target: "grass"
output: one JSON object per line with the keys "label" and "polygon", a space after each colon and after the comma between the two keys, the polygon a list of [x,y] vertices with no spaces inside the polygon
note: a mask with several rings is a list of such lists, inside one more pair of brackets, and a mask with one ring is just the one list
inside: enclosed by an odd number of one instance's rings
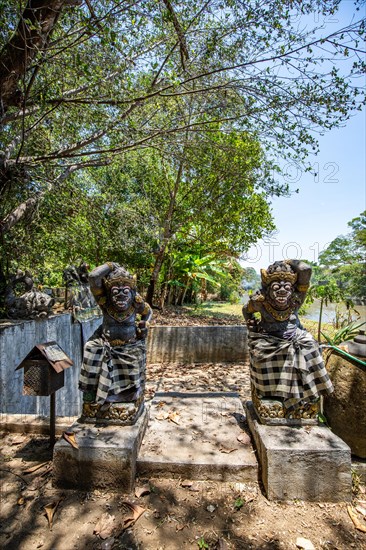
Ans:
{"label": "grass", "polygon": [[[318,333],[318,321],[311,320],[309,319],[305,319],[300,316],[300,320],[304,328],[305,329],[312,334],[312,335],[317,341]],[[322,323],[322,331],[324,332],[331,337],[334,336],[336,330],[334,327],[332,323]],[[321,341],[325,341],[324,337]]]}
{"label": "grass", "polygon": [[205,302],[197,306],[191,305],[193,306],[184,305],[185,311],[186,309],[189,314],[197,316],[210,316],[224,319],[226,317],[233,317],[238,318],[238,321],[243,322],[242,307],[244,306],[241,304],[232,304],[228,302]]}
{"label": "grass", "polygon": [[[240,324],[244,322],[242,311],[243,304],[232,304],[228,302],[205,302],[197,306],[193,305],[185,305],[184,308],[190,315],[206,317],[210,316],[223,319],[228,318],[237,319]],[[315,339],[317,338],[318,322],[310,319],[306,319],[300,316],[300,319],[305,329],[311,333]],[[328,335],[332,337],[335,332],[334,326],[330,323],[323,323],[322,326],[323,331]]]}

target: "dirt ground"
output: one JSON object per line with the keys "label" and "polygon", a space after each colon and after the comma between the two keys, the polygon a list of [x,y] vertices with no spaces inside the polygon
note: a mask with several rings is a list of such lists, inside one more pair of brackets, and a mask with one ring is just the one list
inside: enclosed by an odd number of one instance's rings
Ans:
{"label": "dirt ground", "polygon": [[[354,474],[354,493],[352,503],[306,503],[299,501],[269,502],[265,497],[260,483],[245,484],[175,479],[138,479],[134,495],[99,491],[85,492],[57,490],[52,485],[52,454],[46,437],[3,433],[0,453],[1,497],[0,522],[0,548],[12,550],[30,550],[39,548],[43,550],[166,550],[197,549],[220,550],[287,550],[299,548],[337,550],[366,550],[366,488]],[[219,364],[187,365],[153,364],[148,366],[147,400],[151,399],[156,391],[238,391],[244,400],[249,399],[249,381],[248,364]],[[186,323],[208,324],[211,320],[189,318]],[[180,315],[178,324],[184,323]]]}

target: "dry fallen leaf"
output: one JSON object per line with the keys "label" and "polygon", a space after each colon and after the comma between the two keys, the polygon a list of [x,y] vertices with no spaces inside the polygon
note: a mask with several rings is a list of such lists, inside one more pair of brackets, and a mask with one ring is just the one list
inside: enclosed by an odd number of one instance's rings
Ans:
{"label": "dry fallen leaf", "polygon": [[354,527],[362,532],[366,533],[366,526],[365,522],[360,519],[356,511],[352,506],[348,505],[347,508],[348,513],[354,525]]}
{"label": "dry fallen leaf", "polygon": [[23,497],[19,497],[17,501],[17,505],[21,506],[25,504],[25,498]]}
{"label": "dry fallen leaf", "polygon": [[107,539],[112,536],[112,535],[116,529],[117,525],[115,522],[115,517],[106,512],[101,517],[97,523],[94,529],[93,533],[97,535],[102,539]]}
{"label": "dry fallen leaf", "polygon": [[169,413],[165,411],[165,412],[163,411],[159,413],[160,414],[155,415],[155,419],[160,420],[164,420],[168,419],[169,415]]}
{"label": "dry fallen leaf", "polygon": [[138,498],[151,493],[151,489],[149,484],[148,484],[141,487],[136,487],[135,492],[135,496]]}
{"label": "dry fallen leaf", "polygon": [[220,452],[228,454],[232,452],[239,450],[236,448],[229,449],[222,446],[219,449]]}
{"label": "dry fallen leaf", "polygon": [[54,501],[53,501],[45,506],[44,507],[46,518],[47,516],[48,523],[50,530],[52,530],[53,522],[54,515],[57,509],[59,504],[62,500],[62,498],[61,498]]}
{"label": "dry fallen leaf", "polygon": [[50,461],[48,461],[36,465],[29,468],[24,471],[23,474],[28,474],[32,473],[45,466],[51,464]]}
{"label": "dry fallen leaf", "polygon": [[172,422],[178,425],[180,424],[180,417],[179,413],[175,411],[170,411],[169,414],[168,419]]}
{"label": "dry fallen leaf", "polygon": [[126,529],[135,523],[139,518],[146,510],[146,509],[140,506],[135,504],[128,501],[123,501],[122,504],[126,506],[130,510],[131,514],[127,516],[123,519],[123,529]]}
{"label": "dry fallen leaf", "polygon": [[227,543],[224,539],[219,539],[217,543],[217,550],[229,550],[229,547]]}
{"label": "dry fallen leaf", "polygon": [[177,523],[176,528],[177,533],[178,531],[182,531],[186,526],[187,528],[187,524],[178,524]]}
{"label": "dry fallen leaf", "polygon": [[64,433],[63,431],[63,438],[76,449],[78,449],[78,445],[76,440],[75,433],[70,431],[70,432],[65,431]]}

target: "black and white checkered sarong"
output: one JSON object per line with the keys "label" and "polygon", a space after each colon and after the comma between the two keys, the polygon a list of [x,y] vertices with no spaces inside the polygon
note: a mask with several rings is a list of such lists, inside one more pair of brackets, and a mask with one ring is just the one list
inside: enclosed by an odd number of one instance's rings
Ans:
{"label": "black and white checkered sarong", "polygon": [[322,394],[330,394],[334,390],[323,362],[321,354],[317,343],[306,330],[297,329],[292,339],[288,340],[265,334],[250,332],[249,337],[251,372],[251,381],[260,397],[279,397],[284,398],[284,404],[286,408],[291,409],[305,402],[314,401]]}
{"label": "black and white checkered sarong", "polygon": [[84,356],[79,379],[79,389],[82,391],[92,391],[96,392],[96,403],[104,403],[108,396],[117,395],[122,391],[132,388],[143,388],[145,380],[146,360],[146,345],[144,340],[139,340],[135,343],[126,344],[112,347],[108,342],[94,334],[92,338],[85,344],[84,351]]}

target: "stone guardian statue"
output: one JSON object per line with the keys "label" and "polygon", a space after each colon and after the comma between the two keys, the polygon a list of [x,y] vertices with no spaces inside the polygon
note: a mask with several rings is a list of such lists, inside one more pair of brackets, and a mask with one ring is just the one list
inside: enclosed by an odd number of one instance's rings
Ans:
{"label": "stone guardian statue", "polygon": [[332,393],[333,389],[332,384],[326,371],[318,345],[310,333],[303,329],[298,316],[298,311],[305,299],[311,276],[311,267],[302,261],[292,259],[273,263],[267,270],[261,269],[262,288],[248,300],[242,310],[249,332],[250,367],[252,396],[254,407],[262,423],[316,423],[319,410],[318,404],[320,395]]}
{"label": "stone guardian statue", "polygon": [[84,349],[84,357],[79,380],[79,388],[83,393],[83,406],[82,421],[90,422],[100,420],[115,424],[133,424],[142,411],[145,380],[146,356],[145,340],[152,311],[150,307],[137,292],[135,279],[118,263],[108,262],[92,270],[89,276],[90,288],[103,313],[103,323],[86,343]]}

